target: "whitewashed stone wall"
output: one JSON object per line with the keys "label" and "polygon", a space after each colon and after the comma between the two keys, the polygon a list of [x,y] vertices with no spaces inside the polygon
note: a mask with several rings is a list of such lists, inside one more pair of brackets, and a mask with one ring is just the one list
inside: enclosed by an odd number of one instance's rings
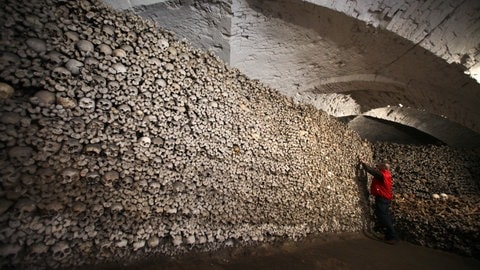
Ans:
{"label": "whitewashed stone wall", "polygon": [[185,38],[197,47],[204,49],[208,49],[212,51],[223,60],[228,63],[230,51],[230,46],[229,42],[231,23],[231,0],[223,1],[196,1],[192,0],[182,1],[161,1],[157,0],[143,1],[110,1],[106,0],[105,2],[114,7],[124,9],[131,9],[140,16],[149,18],[160,23],[163,28],[174,31],[178,38]]}
{"label": "whitewashed stone wall", "polygon": [[475,0],[459,1],[441,1],[429,0],[425,1],[409,0],[398,1],[392,0],[358,1],[341,1],[307,0],[309,2],[336,10],[380,28],[393,32],[411,41],[441,57],[451,63],[459,63],[466,67],[474,78],[480,79],[480,57],[478,44],[480,39],[480,33],[478,29],[480,25],[480,15],[477,11],[480,7],[480,1]]}

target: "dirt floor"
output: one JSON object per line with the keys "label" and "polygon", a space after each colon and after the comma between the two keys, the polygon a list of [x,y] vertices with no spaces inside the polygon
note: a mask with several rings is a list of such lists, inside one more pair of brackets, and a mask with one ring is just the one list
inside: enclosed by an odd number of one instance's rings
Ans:
{"label": "dirt floor", "polygon": [[295,269],[354,269],[358,270],[367,269],[371,270],[382,269],[407,269],[411,270],[420,269],[433,269],[437,270],[448,269],[464,270],[471,269],[480,270],[480,261],[475,259],[415,245],[405,242],[400,242],[394,246],[359,233],[350,233],[294,242],[288,242],[273,244],[265,244],[259,247],[252,248],[232,248],[206,254],[207,253],[186,256],[179,258],[154,258],[127,265],[115,264],[94,267],[90,266],[78,268],[84,270],[159,270],[170,269],[175,270],[202,269],[225,270],[230,269],[234,270],[239,269],[274,269],[278,270]]}

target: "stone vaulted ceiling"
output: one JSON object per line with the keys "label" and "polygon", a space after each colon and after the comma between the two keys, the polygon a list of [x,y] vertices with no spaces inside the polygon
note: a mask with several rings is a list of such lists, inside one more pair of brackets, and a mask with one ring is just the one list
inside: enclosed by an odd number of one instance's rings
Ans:
{"label": "stone vaulted ceiling", "polygon": [[[379,0],[361,1],[240,0],[222,1],[105,1],[115,7],[132,10],[141,15],[155,20],[160,25],[187,39],[194,45],[212,50],[224,60],[252,78],[258,79],[299,102],[309,103],[337,117],[365,115],[407,125],[429,134],[450,145],[461,146],[478,146],[480,142],[480,86],[478,82],[480,61],[480,2],[474,0],[458,1],[449,0],[441,1],[383,1]],[[359,118],[353,128],[362,129]]]}

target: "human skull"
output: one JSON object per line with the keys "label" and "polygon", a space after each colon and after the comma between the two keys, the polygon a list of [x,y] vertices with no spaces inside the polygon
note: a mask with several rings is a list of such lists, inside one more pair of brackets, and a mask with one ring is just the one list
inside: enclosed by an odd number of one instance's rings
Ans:
{"label": "human skull", "polygon": [[148,137],[142,137],[140,138],[139,138],[138,142],[141,147],[145,148],[149,148],[151,144],[151,139]]}
{"label": "human skull", "polygon": [[68,59],[66,56],[59,52],[55,51],[51,51],[46,55],[46,59],[50,61],[52,63],[56,65],[59,65],[69,60]]}
{"label": "human skull", "polygon": [[133,162],[135,159],[135,155],[133,151],[128,150],[124,152],[123,152],[122,156],[121,154],[122,161],[127,162]]}
{"label": "human skull", "polygon": [[[106,134],[111,135],[115,134],[119,134],[121,132],[122,126],[121,124],[116,121],[115,121],[113,122],[112,122],[108,125],[107,126],[105,130]],[[123,139],[122,140],[123,142]]]}
{"label": "human skull", "polygon": [[106,55],[110,55],[112,54],[112,50],[111,47],[106,44],[101,44],[97,46],[98,52],[99,50],[100,55],[104,56]]}
{"label": "human skull", "polygon": [[86,97],[82,97],[84,98],[81,98],[78,104],[80,108],[81,108],[88,112],[93,112],[93,111],[95,108],[95,101],[93,99]]}
{"label": "human skull", "polygon": [[135,185],[136,183],[136,188],[140,190],[145,190],[148,186],[148,181],[144,179],[141,180],[136,182]]}
{"label": "human skull", "polygon": [[8,99],[13,96],[14,92],[14,88],[8,84],[6,83],[0,82],[0,100],[4,99]]}
{"label": "human skull", "polygon": [[30,38],[26,40],[26,43],[28,47],[37,53],[44,53],[46,50],[46,42],[43,40],[36,38]]}
{"label": "human skull", "polygon": [[6,187],[14,187],[18,185],[20,180],[21,174],[15,167],[11,166],[5,166],[7,167],[3,168],[1,173],[2,179],[2,184]]}
{"label": "human skull", "polygon": [[134,49],[131,45],[125,44],[120,47],[120,48],[124,50],[125,52],[129,53],[134,52]]}
{"label": "human skull", "polygon": [[86,126],[85,122],[82,118],[78,117],[74,118],[70,121],[70,122],[72,129],[75,133],[83,133],[85,130]]}
{"label": "human skull", "polygon": [[9,124],[14,125],[18,124],[21,120],[22,118],[18,113],[10,112],[6,111],[8,112],[4,112],[0,113],[0,123],[6,124],[7,125]]}
{"label": "human skull", "polygon": [[160,68],[162,65],[162,61],[160,59],[155,57],[156,58],[150,58],[148,61],[148,63],[152,66],[154,67],[152,68]]}
{"label": "human skull", "polygon": [[54,37],[56,38],[61,37],[63,33],[61,29],[58,26],[58,25],[52,22],[48,22],[44,24],[44,30],[46,34],[50,37]]}
{"label": "human skull", "polygon": [[128,190],[132,188],[133,186],[133,178],[128,176],[122,179],[122,184],[123,188],[128,189]]}
{"label": "human skull", "polygon": [[116,63],[112,65],[112,69],[114,74],[119,73],[125,73],[127,72],[127,68],[122,64],[120,63]]}
{"label": "human skull", "polygon": [[[84,61],[84,63],[86,66],[90,66],[97,67],[99,64],[100,63],[99,60],[93,57],[86,57]],[[92,78],[94,77],[93,75]]]}
{"label": "human skull", "polygon": [[125,90],[125,94],[129,95],[130,96],[137,96],[138,94],[138,88],[134,86],[127,86],[129,87]]}
{"label": "human skull", "polygon": [[73,42],[77,42],[79,40],[79,36],[76,32],[70,31],[68,31],[64,33],[65,41],[69,42],[69,43]]}
{"label": "human skull", "polygon": [[54,169],[50,168],[42,168],[44,167],[37,169],[37,174],[40,180],[41,180],[41,184],[46,184],[51,183],[54,179],[56,177],[54,177],[56,173]]}
{"label": "human skull", "polygon": [[87,145],[86,145],[84,149],[86,153],[92,153],[97,154],[97,155],[101,153],[102,149],[101,145],[99,144],[89,144]]}
{"label": "human skull", "polygon": [[94,51],[94,47],[93,43],[87,40],[78,40],[75,44],[75,46],[80,53],[81,55],[85,56],[90,54]]}
{"label": "human skull", "polygon": [[113,26],[109,25],[104,25],[102,28],[103,33],[107,35],[109,37],[110,37],[114,36],[115,32],[115,28]]}
{"label": "human skull", "polygon": [[54,104],[56,99],[55,94],[55,93],[48,91],[44,90],[40,90],[34,94],[31,100],[34,102],[38,102],[39,104],[48,105]]}
{"label": "human skull", "polygon": [[120,175],[119,174],[117,171],[112,171],[114,170],[106,172],[102,177],[103,183],[106,187],[107,186],[111,187],[115,181],[119,180]]}
{"label": "human skull", "polygon": [[71,74],[76,75],[80,74],[80,72],[84,65],[82,62],[75,59],[69,59],[65,65],[66,69],[70,71]]}
{"label": "human skull", "polygon": [[104,209],[103,205],[99,204],[95,204],[92,208],[91,211],[92,209],[91,213],[92,217],[97,218],[103,215],[104,211]]}
{"label": "human skull", "polygon": [[175,66],[171,63],[167,63],[165,66],[165,69],[168,71],[173,71],[175,70]]}
{"label": "human skull", "polygon": [[119,82],[115,81],[109,81],[107,85],[107,86],[111,93],[112,94],[116,93],[120,88],[120,86]]}
{"label": "human skull", "polygon": [[113,50],[112,55],[115,57],[121,58],[125,58],[127,55],[127,53],[122,49],[121,48]]}
{"label": "human skull", "polygon": [[110,144],[106,147],[105,152],[105,154],[109,157],[117,157],[119,153],[120,149],[120,147],[118,145],[114,144]]}
{"label": "human skull", "polygon": [[113,203],[110,208],[112,212],[118,213],[122,211],[124,208],[122,204],[118,202],[114,203]]}
{"label": "human skull", "polygon": [[116,246],[120,248],[126,247],[128,244],[128,240],[126,239],[123,239],[119,240],[119,241],[115,243],[115,247]]}
{"label": "human skull", "polygon": [[71,252],[71,249],[69,245],[66,241],[60,241],[51,247],[51,249],[53,253],[53,259],[57,261],[62,261],[66,259],[67,259]]}
{"label": "human skull", "polygon": [[81,214],[85,212],[87,208],[86,204],[78,201],[77,201],[72,204],[72,211],[76,214]]}
{"label": "human skull", "polygon": [[104,123],[101,121],[97,119],[92,119],[87,125],[87,130],[89,131],[90,135],[95,135],[100,131],[102,131],[104,127]]}
{"label": "human skull", "polygon": [[43,153],[46,153],[50,155],[54,154],[58,152],[62,146],[61,144],[53,141],[45,141],[45,143],[42,149]]}
{"label": "human skull", "polygon": [[172,242],[174,246],[180,246],[183,242],[182,236],[180,235],[176,235],[172,236]]}
{"label": "human skull", "polygon": [[133,250],[135,251],[144,247],[146,242],[145,240],[140,240],[133,243]]}
{"label": "human skull", "polygon": [[75,182],[79,180],[80,176],[80,172],[78,169],[70,168],[66,168],[61,172],[62,182],[64,184]]}
{"label": "human skull", "polygon": [[129,105],[125,104],[123,104],[118,107],[118,111],[119,111],[121,115],[125,115],[125,116],[130,114],[131,113],[131,109]]}
{"label": "human skull", "polygon": [[145,113],[141,110],[136,110],[134,114],[133,115],[133,116],[135,119],[140,121],[144,119],[143,118]]}
{"label": "human skull", "polygon": [[0,53],[0,69],[4,69],[11,66],[17,66],[21,64],[21,59],[17,54],[10,52],[8,52],[4,51]]}
{"label": "human skull", "polygon": [[157,46],[158,44],[158,47],[162,50],[166,50],[170,45],[169,46],[169,41],[165,38],[163,38],[159,40]]}
{"label": "human skull", "polygon": [[155,85],[159,87],[160,88],[165,88],[167,85],[166,81],[163,79],[159,78],[155,80]]}
{"label": "human skull", "polygon": [[157,247],[159,245],[160,241],[160,240],[157,236],[153,236],[149,238],[147,242],[148,247],[153,248]]}
{"label": "human skull", "polygon": [[26,213],[30,213],[36,210],[37,207],[36,206],[35,202],[27,198],[21,198],[23,199],[19,199],[15,205],[15,207],[19,212],[23,213],[28,212]]}
{"label": "human skull", "polygon": [[130,66],[129,70],[129,74],[130,74],[140,77],[143,75],[143,71],[141,67],[137,65],[134,65]]}
{"label": "human skull", "polygon": [[132,43],[136,43],[138,37],[136,32],[132,31],[128,31],[126,35],[126,38],[124,38]]}
{"label": "human skull", "polygon": [[101,179],[101,177],[99,173],[95,171],[90,171],[92,172],[88,172],[85,176],[85,178],[87,182],[87,184],[92,185],[99,183]]}
{"label": "human skull", "polygon": [[69,153],[79,153],[82,151],[83,147],[83,145],[76,139],[69,139],[65,141],[62,148],[62,152]]}
{"label": "human skull", "polygon": [[35,258],[36,257],[42,256],[46,254],[49,250],[49,246],[46,245],[42,243],[36,243],[30,246],[30,252],[31,256]]}
{"label": "human skull", "polygon": [[31,165],[35,162],[32,158],[33,150],[31,147],[23,146],[16,146],[11,148],[8,152],[9,157],[13,164],[23,165],[26,166]]}
{"label": "human skull", "polygon": [[[144,117],[144,121],[148,123],[156,123],[158,120],[157,116],[153,115],[147,115]],[[152,142],[153,144],[153,140],[152,138]]]}
{"label": "human skull", "polygon": [[16,244],[3,244],[2,242],[2,246],[0,248],[0,257],[5,258],[9,256],[16,256],[22,249],[22,247],[20,245]]}
{"label": "human skull", "polygon": [[158,182],[154,181],[149,184],[149,190],[148,190],[150,194],[157,194],[159,193],[161,188],[161,184]]}
{"label": "human skull", "polygon": [[57,213],[61,212],[64,208],[64,206],[61,202],[55,201],[54,201],[45,205],[44,208],[47,212],[52,213]]}
{"label": "human skull", "polygon": [[112,105],[112,102],[110,100],[106,99],[99,99],[96,104],[97,108],[103,111],[107,111],[111,109]]}
{"label": "human skull", "polygon": [[185,184],[184,183],[180,181],[176,181],[173,185],[173,187],[172,185],[174,191],[176,192],[180,192],[184,191],[185,187]]}
{"label": "human skull", "polygon": [[60,80],[66,80],[70,78],[71,76],[71,72],[67,69],[64,67],[55,67],[51,73],[52,78]]}
{"label": "human skull", "polygon": [[154,156],[150,161],[150,167],[154,169],[161,169],[163,166],[163,161],[162,157],[158,156]]}
{"label": "human skull", "polygon": [[63,108],[67,108],[71,109],[76,107],[77,105],[76,101],[72,98],[66,97],[60,97],[60,96],[56,98],[57,104],[62,106]]}
{"label": "human skull", "polygon": [[162,147],[164,143],[164,139],[160,137],[156,137],[152,139],[152,144],[158,147]]}

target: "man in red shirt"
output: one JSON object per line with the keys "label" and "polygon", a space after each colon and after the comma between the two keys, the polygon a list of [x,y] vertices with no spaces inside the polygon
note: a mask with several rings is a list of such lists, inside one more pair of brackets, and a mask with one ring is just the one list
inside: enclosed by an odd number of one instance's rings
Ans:
{"label": "man in red shirt", "polygon": [[393,225],[393,220],[391,216],[390,209],[390,204],[393,197],[392,186],[393,182],[390,170],[390,165],[387,163],[379,163],[376,168],[372,168],[361,160],[360,159],[360,163],[367,172],[373,176],[370,188],[370,194],[375,197],[375,214],[377,218],[380,223],[385,229],[385,241],[390,244],[395,244],[399,239]]}

